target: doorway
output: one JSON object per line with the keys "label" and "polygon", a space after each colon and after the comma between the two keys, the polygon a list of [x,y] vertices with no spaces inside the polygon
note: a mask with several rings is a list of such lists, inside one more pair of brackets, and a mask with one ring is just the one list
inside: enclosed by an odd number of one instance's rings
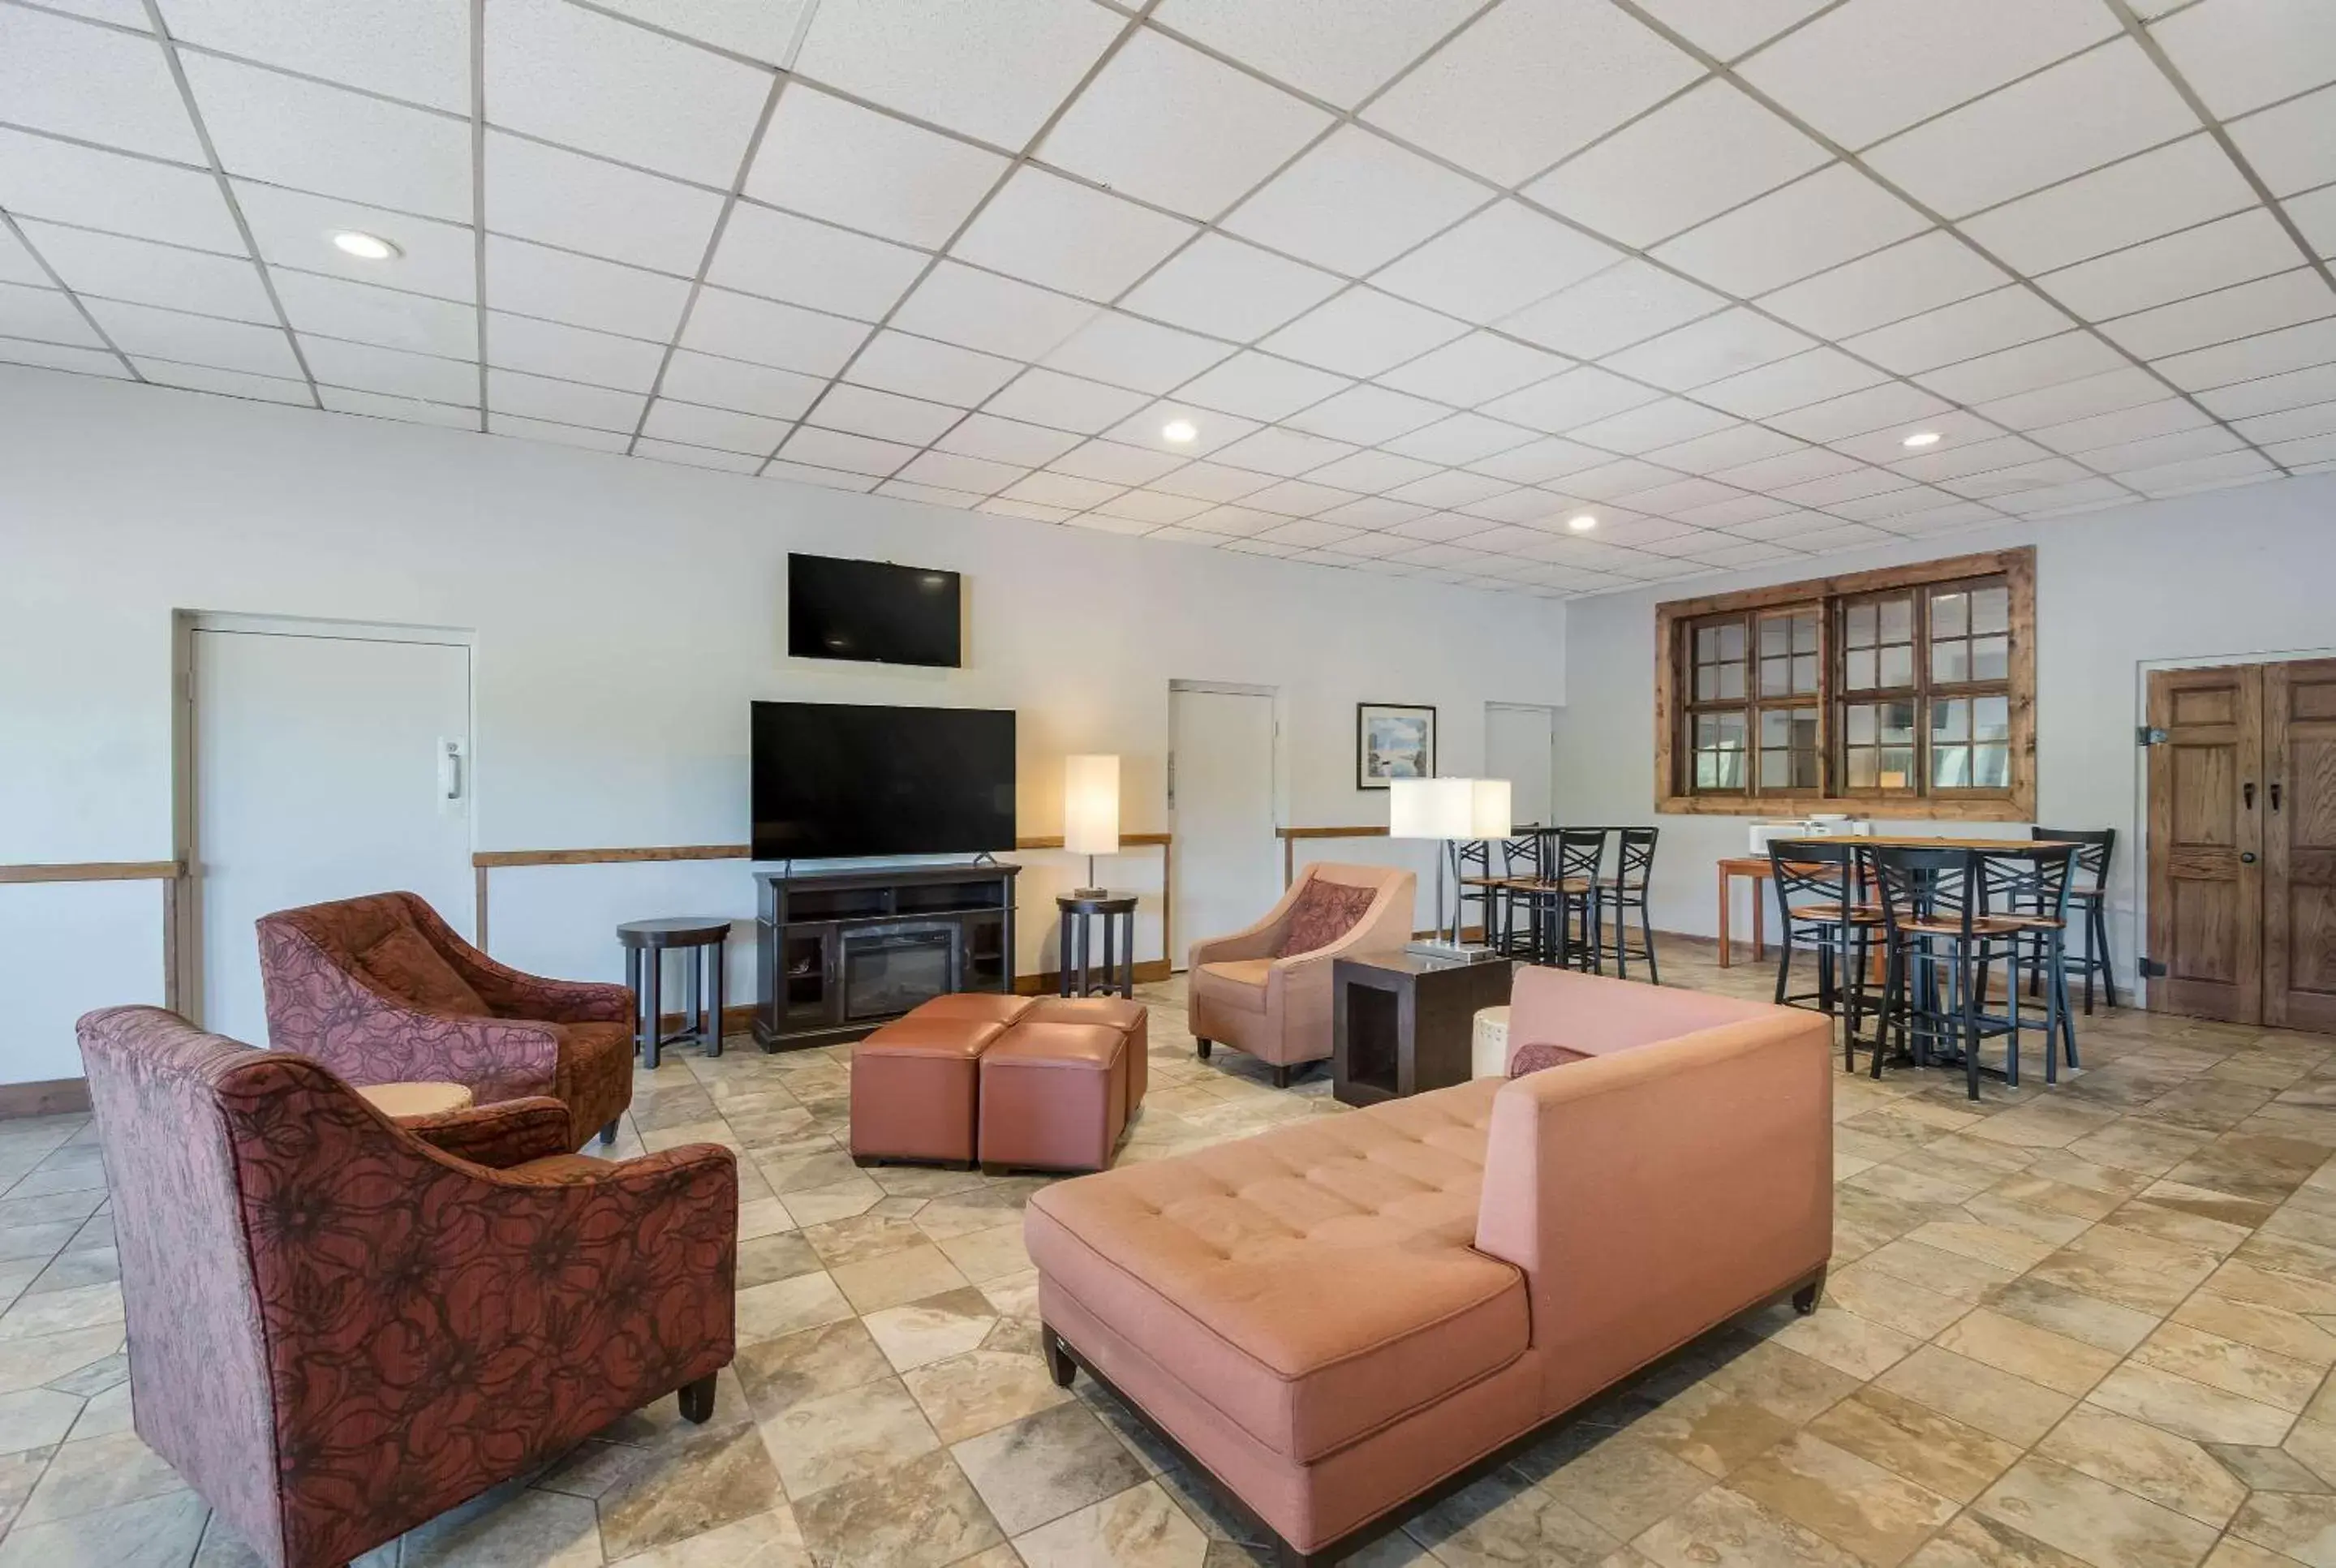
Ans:
{"label": "doorway", "polygon": [[2147,676],[2147,862],[2149,1008],[2243,1024],[2336,1032],[2336,661],[2324,658],[2151,672]]}
{"label": "doorway", "polygon": [[1181,971],[1192,941],[1241,930],[1260,919],[1280,897],[1276,826],[1276,752],[1280,735],[1273,689],[1177,682],[1171,684],[1172,732],[1168,775],[1169,812],[1174,863],[1173,929],[1169,934],[1171,964]]}
{"label": "doorway", "polygon": [[463,936],[474,934],[471,865],[471,647],[457,634],[199,617],[185,624],[186,752],[181,772],[191,894],[192,1014],[209,1031],[258,1045],[268,1040],[253,922],[275,909],[401,888],[419,894]]}
{"label": "doorway", "polygon": [[1554,710],[1545,706],[1487,702],[1485,709],[1486,777],[1512,781],[1512,818],[1514,824],[1554,825],[1555,818],[1553,793]]}

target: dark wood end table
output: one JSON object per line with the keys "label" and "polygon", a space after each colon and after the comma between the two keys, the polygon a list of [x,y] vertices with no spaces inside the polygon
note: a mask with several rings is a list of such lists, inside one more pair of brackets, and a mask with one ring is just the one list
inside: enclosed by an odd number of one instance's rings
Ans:
{"label": "dark wood end table", "polygon": [[1365,1106],[1465,1082],[1472,1078],[1472,1031],[1478,1010],[1509,1002],[1514,964],[1505,959],[1472,963],[1394,951],[1334,959],[1332,980],[1334,1013],[1333,1096],[1343,1104]]}
{"label": "dark wood end table", "polygon": [[[1105,894],[1095,897],[1064,894],[1056,898],[1061,917],[1060,996],[1115,995],[1132,999],[1136,895]],[[1100,982],[1095,983],[1091,973],[1090,916],[1100,916],[1103,934]]]}
{"label": "dark wood end table", "polygon": [[[674,917],[628,922],[618,926],[618,936],[626,952],[627,983],[635,995],[634,1043],[644,1065],[653,1070],[660,1064],[662,1049],[668,1045],[696,1044],[710,1057],[721,1056],[725,983],[725,947],[733,923],[727,919]],[[662,959],[669,949],[686,953],[685,1026],[669,1036],[662,1031]]]}

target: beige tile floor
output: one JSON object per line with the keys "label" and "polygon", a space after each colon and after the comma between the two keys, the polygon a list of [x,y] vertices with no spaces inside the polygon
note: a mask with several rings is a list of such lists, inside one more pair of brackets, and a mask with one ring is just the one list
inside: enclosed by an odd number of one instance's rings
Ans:
{"label": "beige tile floor", "polygon": [[[2336,1559],[2336,1041],[2117,1011],[2083,1026],[2088,1071],[2054,1090],[1990,1089],[1976,1108],[1939,1074],[1836,1079],[1837,1246],[1825,1305],[1807,1320],[1779,1309],[1737,1325],[1640,1386],[1609,1397],[1504,1473],[1417,1516],[1361,1559],[1371,1565],[1606,1564],[1613,1568],[1866,1563],[1873,1568],[2263,1568]],[[1191,1478],[1084,1379],[1066,1395],[1042,1371],[1017,1210],[1037,1182],[902,1168],[860,1173],[843,1153],[849,1050],[768,1057],[745,1047],[711,1062],[685,1052],[642,1074],[620,1152],[711,1138],[742,1152],[740,1351],[708,1427],[682,1426],[669,1401],[368,1557],[363,1568],[554,1568],[621,1563],[638,1568],[1229,1567],[1252,1559]],[[0,1128],[0,1568],[227,1568],[254,1560],[130,1431],[120,1298],[95,1143],[78,1118]],[[1338,1108],[1320,1075],[1277,1093],[1236,1053],[1195,1062],[1173,985],[1152,988],[1153,1093],[1123,1159],[1152,1157]],[[1757,994],[1763,970],[1718,971],[1706,946],[1666,949],[1672,982]]]}

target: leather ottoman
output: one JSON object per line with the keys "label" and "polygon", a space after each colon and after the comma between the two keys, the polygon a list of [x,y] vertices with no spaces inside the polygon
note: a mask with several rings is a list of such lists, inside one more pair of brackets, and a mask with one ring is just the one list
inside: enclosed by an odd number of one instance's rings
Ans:
{"label": "leather ottoman", "polygon": [[980,1058],[1033,1005],[1029,999],[993,993],[961,993],[932,998],[900,1019],[871,1032],[855,1046],[852,1061],[851,1151],[857,1165],[887,1159],[970,1166],[976,1159]]}
{"label": "leather ottoman", "polygon": [[1093,1171],[1106,1168],[1126,1124],[1141,1103],[1146,1031],[1145,1010],[1130,1002],[1044,1002],[988,1048],[980,1061],[979,1157],[984,1168]]}

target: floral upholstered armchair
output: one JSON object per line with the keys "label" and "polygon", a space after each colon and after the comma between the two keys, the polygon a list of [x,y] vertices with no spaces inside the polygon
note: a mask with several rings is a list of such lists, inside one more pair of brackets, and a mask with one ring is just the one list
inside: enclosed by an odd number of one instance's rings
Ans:
{"label": "floral upholstered armchair", "polygon": [[575,1156],[566,1108],[541,1097],[394,1122],[315,1061],[209,1035],[161,1009],[127,1006],[88,1014],[78,1030],[111,1190],[125,1302],[134,1427],[270,1568],[336,1568],[460,1502],[562,1452],[635,1408],[677,1389],[684,1417],[701,1423],[712,1414],[715,1371],[733,1359],[737,1195],[735,1156],[720,1146],[691,1145],[619,1163]]}
{"label": "floral upholstered armchair", "polygon": [[353,1085],[424,1080],[463,1084],[480,1103],[549,1095],[566,1104],[579,1144],[596,1128],[611,1143],[632,1093],[634,996],[624,986],[543,979],[499,964],[454,934],[423,898],[410,892],[394,892],[279,911],[256,922],[271,1046],[315,1059]]}

